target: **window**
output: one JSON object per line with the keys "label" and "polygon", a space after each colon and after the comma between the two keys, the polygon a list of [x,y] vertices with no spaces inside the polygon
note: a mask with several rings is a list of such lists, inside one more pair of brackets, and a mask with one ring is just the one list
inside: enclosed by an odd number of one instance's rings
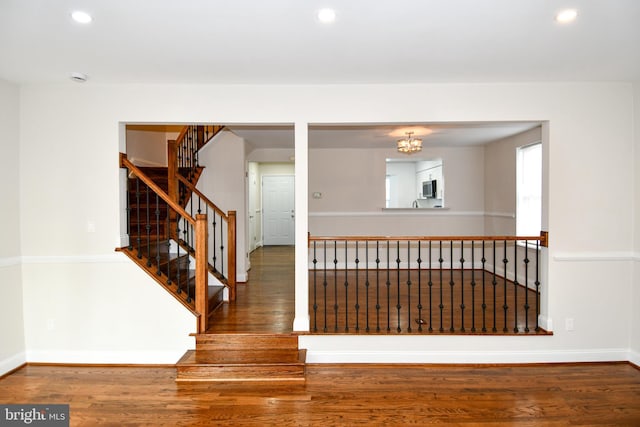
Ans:
{"label": "window", "polygon": [[517,148],[517,167],[516,174],[517,184],[516,191],[517,195],[516,206],[516,234],[519,236],[535,236],[539,235],[541,230],[542,194],[542,144],[540,142]]}

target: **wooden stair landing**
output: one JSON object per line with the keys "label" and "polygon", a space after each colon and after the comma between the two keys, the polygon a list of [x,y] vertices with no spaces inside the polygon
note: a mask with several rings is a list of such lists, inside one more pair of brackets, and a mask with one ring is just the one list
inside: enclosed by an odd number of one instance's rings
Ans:
{"label": "wooden stair landing", "polygon": [[176,365],[177,373],[176,381],[183,382],[210,381],[210,382],[225,381],[305,382],[305,370],[306,350],[298,350],[298,336],[291,334],[195,334],[196,342],[196,350],[189,350]]}

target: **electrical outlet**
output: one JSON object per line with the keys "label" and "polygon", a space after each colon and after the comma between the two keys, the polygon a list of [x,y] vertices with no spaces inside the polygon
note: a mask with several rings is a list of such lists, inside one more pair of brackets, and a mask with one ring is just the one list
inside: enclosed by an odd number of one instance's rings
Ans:
{"label": "electrical outlet", "polygon": [[53,319],[47,319],[46,324],[46,329],[50,331],[54,330],[55,328],[55,320]]}
{"label": "electrical outlet", "polygon": [[87,224],[87,232],[91,233],[95,233],[96,229],[95,227],[95,223],[92,221],[88,221]]}
{"label": "electrical outlet", "polygon": [[566,318],[565,321],[565,327],[566,331],[574,331],[574,319],[572,318]]}

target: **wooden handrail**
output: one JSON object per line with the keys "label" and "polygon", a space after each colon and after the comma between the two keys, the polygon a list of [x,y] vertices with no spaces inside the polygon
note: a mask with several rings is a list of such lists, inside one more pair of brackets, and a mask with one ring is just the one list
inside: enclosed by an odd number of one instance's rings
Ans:
{"label": "wooden handrail", "polygon": [[308,236],[309,242],[316,241],[419,241],[505,241],[539,241],[544,242],[545,236]]}
{"label": "wooden handrail", "polygon": [[178,204],[174,201],[157,185],[153,181],[146,177],[142,171],[127,159],[126,154],[120,152],[120,166],[129,169],[136,177],[142,181],[170,206],[174,210],[184,218],[191,224],[195,226],[196,220]]}
{"label": "wooden handrail", "polygon": [[216,204],[209,199],[184,177],[180,174],[176,174],[177,179],[185,185],[191,191],[195,193],[207,204],[212,208],[223,218],[228,221],[228,215],[223,212]]}

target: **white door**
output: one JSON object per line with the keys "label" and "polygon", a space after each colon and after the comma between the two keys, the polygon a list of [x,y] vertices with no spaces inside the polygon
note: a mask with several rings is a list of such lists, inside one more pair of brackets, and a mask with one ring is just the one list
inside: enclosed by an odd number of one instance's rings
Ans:
{"label": "white door", "polygon": [[249,223],[249,252],[256,250],[258,243],[256,216],[256,209],[258,194],[257,174],[254,166],[250,162],[249,175],[249,213],[248,217]]}
{"label": "white door", "polygon": [[264,245],[294,245],[294,223],[295,219],[294,202],[294,176],[264,176],[262,182],[263,228],[263,239]]}

